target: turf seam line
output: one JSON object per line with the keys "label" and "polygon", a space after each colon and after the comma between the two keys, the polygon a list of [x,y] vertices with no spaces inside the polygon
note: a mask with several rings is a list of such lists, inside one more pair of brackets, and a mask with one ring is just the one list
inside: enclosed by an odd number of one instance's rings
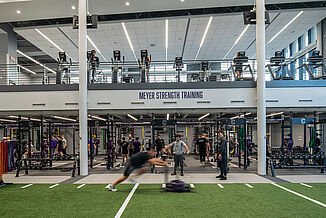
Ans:
{"label": "turf seam line", "polygon": [[48,188],[51,189],[59,185],[60,184],[56,184],[51,186]]}
{"label": "turf seam line", "polygon": [[245,185],[250,188],[253,188],[253,186],[251,186],[251,185],[246,183]]}
{"label": "turf seam line", "polygon": [[304,183],[300,183],[300,184],[309,188],[311,188],[313,187]]}
{"label": "turf seam line", "polygon": [[87,184],[83,184],[81,185],[80,185],[76,188],[79,189],[86,185]]}
{"label": "turf seam line", "polygon": [[221,184],[217,184],[219,187],[223,189],[224,188]]}
{"label": "turf seam line", "polygon": [[326,207],[326,204],[323,203],[319,201],[313,199],[301,194],[296,192],[284,187],[279,185],[275,183],[271,183],[271,184],[284,190],[296,195],[305,199],[313,202],[321,206]]}
{"label": "turf seam line", "polygon": [[33,185],[34,184],[29,184],[27,185],[26,185],[20,188],[24,189]]}
{"label": "turf seam line", "polygon": [[115,218],[120,218],[128,204],[134,193],[139,185],[139,183],[138,184],[137,182],[131,191],[121,207],[115,216]]}

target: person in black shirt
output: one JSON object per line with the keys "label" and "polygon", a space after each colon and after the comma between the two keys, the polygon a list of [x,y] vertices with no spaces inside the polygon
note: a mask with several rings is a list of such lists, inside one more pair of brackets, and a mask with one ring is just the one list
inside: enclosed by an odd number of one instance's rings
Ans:
{"label": "person in black shirt", "polygon": [[58,136],[58,141],[57,152],[62,158],[63,154],[63,141],[61,136]]}
{"label": "person in black shirt", "polygon": [[224,133],[222,130],[218,130],[217,132],[220,143],[219,149],[216,149],[215,159],[216,158],[218,158],[219,165],[221,173],[218,177],[217,175],[216,178],[220,178],[220,180],[227,180],[227,142],[225,138],[224,137]]}
{"label": "person in black shirt", "polygon": [[122,138],[121,146],[122,150],[121,148],[122,152],[121,150],[122,154],[123,164],[124,166],[125,161],[129,160],[128,159],[129,144],[130,143],[126,142],[125,137]]}
{"label": "person in black shirt", "polygon": [[207,151],[208,147],[209,149],[209,144],[208,139],[207,139],[205,134],[199,134],[199,137],[196,143],[196,151],[197,153],[199,149],[200,161],[200,165],[201,167],[205,167],[205,158]]}
{"label": "person in black shirt", "polygon": [[156,158],[159,158],[157,157],[162,156],[162,150],[165,146],[165,143],[163,139],[162,140],[160,135],[158,135],[156,141],[155,139],[156,154]]}
{"label": "person in black shirt", "polygon": [[154,165],[155,164],[156,165],[167,166],[167,162],[165,162],[159,159],[153,159],[154,155],[155,157],[155,151],[153,150],[151,150],[147,152],[139,152],[132,157],[129,161],[129,163],[125,170],[125,171],[122,177],[121,177],[112,184],[108,186],[109,190],[113,191],[117,191],[118,190],[114,187],[117,185],[121,183],[126,180],[135,169],[140,169],[139,173],[136,175],[138,176],[144,173],[147,170],[144,168],[144,164],[147,162],[148,162]]}

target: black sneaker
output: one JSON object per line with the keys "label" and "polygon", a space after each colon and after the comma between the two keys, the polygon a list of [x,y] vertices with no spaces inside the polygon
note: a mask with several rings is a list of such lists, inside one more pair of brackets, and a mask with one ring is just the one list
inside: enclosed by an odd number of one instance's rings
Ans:
{"label": "black sneaker", "polygon": [[182,171],[180,175],[183,176],[184,176],[184,173]]}
{"label": "black sneaker", "polygon": [[218,175],[220,176],[216,176],[216,178],[222,178],[224,176],[222,175]]}
{"label": "black sneaker", "polygon": [[227,177],[224,176],[219,179],[221,180],[227,180]]}
{"label": "black sneaker", "polygon": [[177,172],[175,172],[171,173],[172,176],[177,174],[175,173]]}

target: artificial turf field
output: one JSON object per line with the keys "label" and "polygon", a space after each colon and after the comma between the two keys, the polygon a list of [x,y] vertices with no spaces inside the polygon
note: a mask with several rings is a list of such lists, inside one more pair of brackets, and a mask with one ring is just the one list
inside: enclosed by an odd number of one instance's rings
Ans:
{"label": "artificial turf field", "polygon": [[[195,192],[191,193],[170,193],[162,192],[161,185],[140,184],[125,209],[121,217],[149,217],[153,218],[158,217],[274,217],[326,217],[326,208],[315,203],[281,189],[271,184],[251,184],[254,188],[250,188],[242,184],[223,184],[223,190],[215,184],[195,184]],[[23,185],[10,185],[0,188],[0,217],[114,217],[131,191],[134,185],[123,184],[118,186],[119,192],[111,192],[105,189],[106,185],[87,185],[77,190],[78,185],[72,184],[59,185],[49,190],[50,185],[39,185],[35,184],[22,190]],[[326,204],[326,184],[310,184],[313,188],[309,188],[300,184],[287,184],[283,183],[279,185]]]}

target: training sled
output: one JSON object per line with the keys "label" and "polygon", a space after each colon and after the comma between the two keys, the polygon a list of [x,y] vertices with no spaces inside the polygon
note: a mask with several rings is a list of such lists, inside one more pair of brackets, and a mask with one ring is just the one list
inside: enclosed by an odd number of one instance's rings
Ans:
{"label": "training sled", "polygon": [[192,184],[189,185],[184,183],[184,182],[178,179],[168,182],[168,177],[169,173],[168,170],[168,166],[164,167],[165,179],[165,184],[162,185],[162,187],[163,191],[168,192],[178,192],[176,193],[190,192],[194,189],[194,185]]}

